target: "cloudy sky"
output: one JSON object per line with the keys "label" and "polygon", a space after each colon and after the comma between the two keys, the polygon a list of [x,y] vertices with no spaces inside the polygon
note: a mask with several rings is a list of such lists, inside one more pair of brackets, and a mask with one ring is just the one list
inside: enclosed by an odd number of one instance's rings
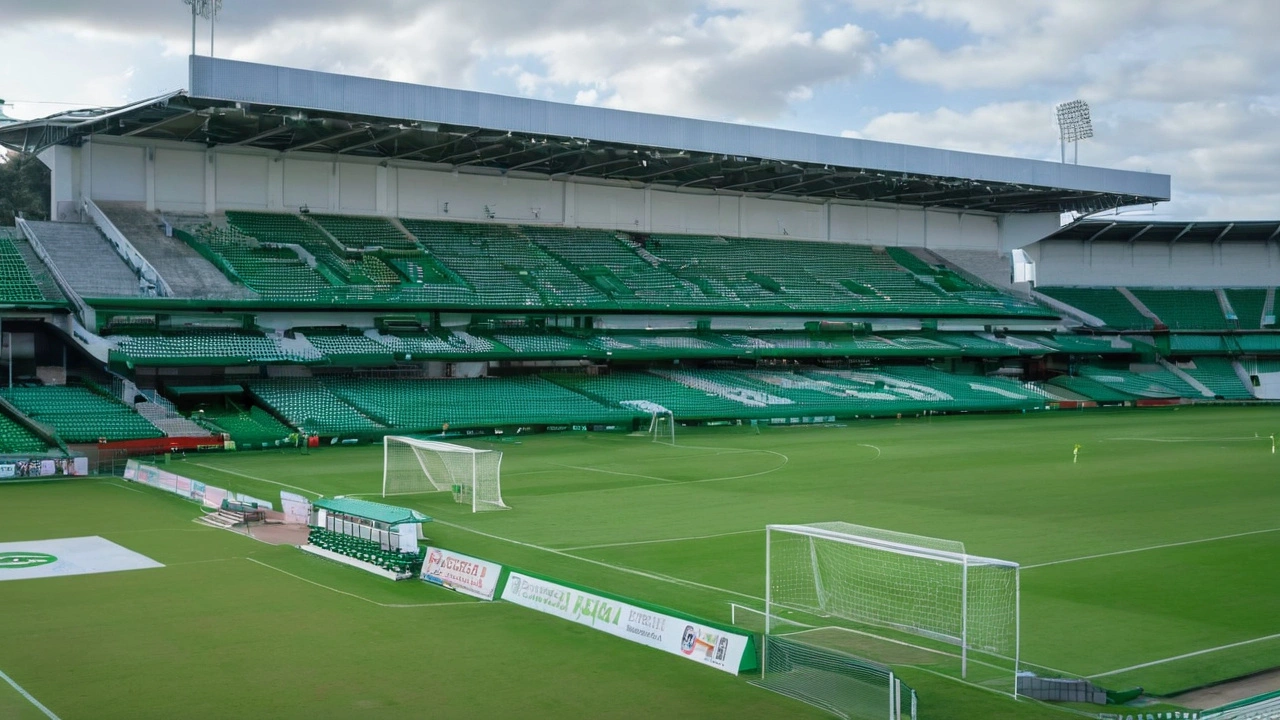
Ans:
{"label": "cloudy sky", "polygon": [[[1080,146],[1081,163],[1172,174],[1174,201],[1157,207],[1155,215],[1185,219],[1280,219],[1280,3],[1275,0],[503,0],[225,0],[216,31],[216,54],[222,57],[548,99],[1056,161],[1059,153],[1053,111],[1055,103],[1080,97],[1091,103],[1097,137]],[[0,45],[6,50],[0,88],[8,115],[29,119],[77,106],[118,104],[185,86],[191,16],[180,0],[0,0]],[[209,52],[208,24],[200,22],[197,53]],[[1149,209],[1128,213],[1139,220]]]}

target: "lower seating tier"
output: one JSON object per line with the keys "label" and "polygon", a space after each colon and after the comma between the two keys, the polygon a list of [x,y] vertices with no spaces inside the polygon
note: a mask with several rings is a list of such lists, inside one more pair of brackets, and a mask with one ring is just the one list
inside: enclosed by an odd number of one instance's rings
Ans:
{"label": "lower seating tier", "polygon": [[94,443],[100,440],[114,441],[165,437],[164,433],[130,407],[119,401],[105,397],[85,387],[73,386],[33,386],[0,390],[0,394],[25,414],[40,422],[53,427],[62,440],[69,443]]}
{"label": "lower seating tier", "polygon": [[17,421],[0,412],[0,454],[37,453],[42,453],[48,450],[48,446],[43,440]]}

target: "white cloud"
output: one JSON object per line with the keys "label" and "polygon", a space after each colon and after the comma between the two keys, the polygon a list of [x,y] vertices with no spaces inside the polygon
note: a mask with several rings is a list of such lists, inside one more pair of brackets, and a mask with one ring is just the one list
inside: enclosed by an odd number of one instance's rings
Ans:
{"label": "white cloud", "polygon": [[[1079,144],[1082,164],[1173,175],[1173,201],[1159,207],[1159,214],[1182,217],[1211,217],[1237,219],[1272,219],[1280,214],[1280,204],[1276,204],[1280,178],[1280,111],[1267,105],[1231,102],[1209,103],[1190,102],[1172,105],[1161,115],[1105,115],[1096,122],[1096,136]],[[1060,159],[1051,103],[1035,102],[990,103],[964,112],[945,108],[925,113],[889,113],[878,116],[861,127],[845,131],[846,136],[896,142],[907,142],[958,150],[1054,160]]]}
{"label": "white cloud", "polygon": [[[799,127],[847,127],[845,135],[1054,160],[1059,156],[1051,106],[1062,99],[1085,98],[1093,108],[1098,137],[1081,145],[1081,159],[1088,164],[1170,173],[1174,179],[1173,212],[1280,216],[1274,189],[1280,182],[1280,43],[1274,42],[1275,0],[567,0],[516,3],[510,0],[276,0],[227,3],[217,30],[219,56],[439,85],[568,99],[580,104]],[[14,117],[42,116],[66,107],[12,101],[55,100],[90,105],[117,104],[185,86],[190,19],[174,0],[138,0],[110,5],[94,0],[63,0],[6,5],[0,40],[9,58],[24,58],[22,72],[7,73],[3,89]],[[208,27],[201,24],[199,48],[204,53]]]}

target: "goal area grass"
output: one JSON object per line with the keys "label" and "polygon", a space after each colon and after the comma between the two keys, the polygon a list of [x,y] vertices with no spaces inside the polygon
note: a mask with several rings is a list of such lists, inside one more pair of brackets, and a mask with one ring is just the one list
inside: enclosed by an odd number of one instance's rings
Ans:
{"label": "goal area grass", "polygon": [[[1021,656],[1027,669],[1164,695],[1280,666],[1280,512],[1280,455],[1272,454],[1269,435],[1280,430],[1280,408],[1198,407],[879,420],[828,426],[677,428],[675,446],[621,434],[570,433],[456,441],[503,451],[502,496],[511,511],[473,514],[446,493],[403,496],[391,500],[437,518],[423,529],[432,544],[727,623],[732,605],[763,609],[765,525],[841,521],[964,542],[968,553],[1018,562],[1021,569]],[[414,712],[434,717],[824,717],[822,711],[758,688],[738,678],[506,603],[485,603],[418,581],[394,583],[279,546],[193,523],[196,505],[116,478],[0,485],[0,542],[97,535],[165,564],[158,569],[0,582],[0,671],[64,720],[89,717],[336,716]],[[187,456],[169,464],[173,472],[259,497],[274,498],[281,491],[379,496],[382,482],[382,445]],[[1062,709],[1002,696],[931,673],[917,653],[903,651],[899,675],[919,693],[922,718],[1061,718]],[[11,686],[0,681],[0,717],[46,717]]]}

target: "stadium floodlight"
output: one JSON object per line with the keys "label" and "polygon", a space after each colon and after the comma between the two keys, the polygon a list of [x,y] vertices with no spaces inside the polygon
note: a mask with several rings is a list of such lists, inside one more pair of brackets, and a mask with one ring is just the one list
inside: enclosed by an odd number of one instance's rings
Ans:
{"label": "stadium floodlight", "polygon": [[210,21],[210,56],[213,56],[214,40],[214,26],[216,22],[216,17],[221,10],[223,0],[183,0],[184,4],[190,6],[192,21],[192,43],[191,54],[195,56],[196,48],[196,21],[197,17],[203,18]]}
{"label": "stadium floodlight", "polygon": [[1056,105],[1057,120],[1060,131],[1060,139],[1061,161],[1065,164],[1065,143],[1072,142],[1074,150],[1074,162],[1078,165],[1078,141],[1093,137],[1093,131],[1089,106],[1084,100],[1074,100]]}

